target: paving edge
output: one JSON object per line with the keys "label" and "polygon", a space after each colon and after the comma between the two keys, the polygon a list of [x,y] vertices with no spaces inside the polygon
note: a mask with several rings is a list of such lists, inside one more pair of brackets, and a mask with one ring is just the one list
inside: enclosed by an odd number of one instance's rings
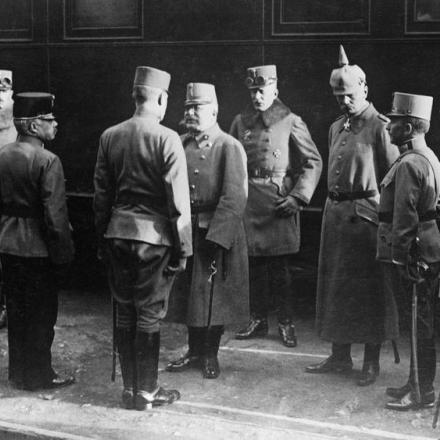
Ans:
{"label": "paving edge", "polygon": [[77,435],[43,429],[15,423],[5,422],[0,420],[0,435],[2,440],[37,440],[41,439],[48,440],[95,440],[90,437],[79,436]]}

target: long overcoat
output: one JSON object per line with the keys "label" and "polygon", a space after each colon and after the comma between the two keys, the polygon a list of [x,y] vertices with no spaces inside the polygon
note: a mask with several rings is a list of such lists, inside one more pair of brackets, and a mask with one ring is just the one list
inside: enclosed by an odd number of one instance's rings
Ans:
{"label": "long overcoat", "polygon": [[236,116],[231,126],[230,133],[242,143],[247,153],[249,181],[249,196],[244,218],[249,256],[270,256],[290,254],[298,252],[300,245],[300,230],[299,213],[287,218],[277,216],[275,210],[277,202],[284,197],[291,195],[301,200],[305,205],[309,203],[320,177],[322,169],[322,161],[320,155],[305,123],[277,98],[269,109],[261,113],[251,108]]}
{"label": "long overcoat", "polygon": [[349,193],[361,191],[378,191],[375,196],[366,199],[339,201],[327,198],[324,209],[321,236],[318,276],[316,324],[319,336],[328,341],[339,343],[379,343],[387,339],[396,337],[398,333],[396,304],[392,297],[385,295],[383,287],[380,266],[376,260],[377,211],[379,199],[379,183],[399,154],[398,148],[390,143],[389,136],[386,129],[387,119],[376,111],[372,103],[358,116],[351,119],[349,127],[341,116],[330,127],[329,140],[328,191],[336,193]]}
{"label": "long overcoat", "polygon": [[[210,297],[212,292],[211,325],[241,324],[247,320],[249,315],[248,264],[245,232],[242,219],[247,199],[247,183],[246,158],[242,145],[236,139],[224,132],[216,125],[194,137],[187,134],[182,136],[187,160],[193,225],[193,244],[194,254],[185,273],[179,275],[173,288],[167,320],[185,323],[189,326],[203,327],[208,325],[208,318],[210,306]],[[217,272],[210,283],[212,256],[207,240],[221,246],[214,255]]]}

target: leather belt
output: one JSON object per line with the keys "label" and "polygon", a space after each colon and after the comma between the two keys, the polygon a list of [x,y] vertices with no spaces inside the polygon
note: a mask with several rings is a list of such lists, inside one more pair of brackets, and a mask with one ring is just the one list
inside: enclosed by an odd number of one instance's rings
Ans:
{"label": "leather belt", "polygon": [[211,212],[215,211],[216,207],[217,207],[217,203],[209,203],[205,204],[191,204],[191,214],[195,214],[207,212]]}
{"label": "leather belt", "polygon": [[166,208],[166,202],[165,198],[157,197],[150,195],[135,194],[127,193],[117,195],[116,203],[123,204],[134,205],[138,205],[140,204],[144,206],[156,208]]}
{"label": "leather belt", "polygon": [[266,168],[252,168],[254,169],[249,169],[248,172],[249,177],[254,178],[262,178],[279,177],[283,177],[287,174],[285,170],[274,170]]}
{"label": "leather belt", "polygon": [[361,191],[347,192],[342,192],[330,191],[328,192],[328,196],[331,200],[338,201],[342,201],[362,199],[373,197],[377,195],[378,191],[374,189],[372,190]]}
{"label": "leather belt", "polygon": [[28,218],[32,218],[43,219],[43,213],[42,209],[34,208],[22,205],[9,204],[1,205],[0,211],[2,215],[14,217]]}
{"label": "leather belt", "polygon": [[[433,220],[436,220],[438,217],[437,212],[434,210],[428,210],[426,213],[419,217],[419,222],[425,222]],[[392,223],[393,221],[393,214],[392,210],[387,212],[379,212],[378,214],[379,222],[388,223]]]}

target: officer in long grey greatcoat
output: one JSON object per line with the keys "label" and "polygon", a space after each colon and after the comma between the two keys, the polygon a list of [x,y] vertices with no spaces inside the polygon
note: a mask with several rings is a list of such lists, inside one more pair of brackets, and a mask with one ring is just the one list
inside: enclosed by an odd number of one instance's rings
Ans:
{"label": "officer in long grey greatcoat", "polygon": [[167,108],[170,75],[166,72],[147,66],[139,66],[136,70],[133,88],[133,97],[137,106],[133,117],[109,128],[101,135],[94,178],[95,192],[94,200],[95,222],[100,252],[108,266],[110,288],[116,303],[116,336],[124,388],[122,395],[123,407],[142,410],[151,405],[156,406],[171,403],[180,397],[178,390],[166,390],[158,385],[158,367],[160,344],[160,323],[166,314],[169,296],[175,273],[185,269],[187,258],[192,252],[190,206],[185,154],[178,134],[160,124]]}
{"label": "officer in long grey greatcoat", "polygon": [[[242,323],[247,319],[249,313],[248,300],[248,267],[246,243],[243,221],[248,189],[245,151],[239,141],[221,130],[217,122],[218,106],[214,85],[205,83],[189,83],[187,87],[184,120],[188,132],[182,136],[188,166],[194,243],[194,254],[187,272],[178,278],[172,296],[176,304],[186,304],[169,319],[187,323],[188,329],[188,351],[183,357],[168,364],[167,371],[183,371],[191,367],[201,368],[204,378],[217,378],[220,372],[217,355],[224,325]],[[186,300],[179,300],[179,296]]]}
{"label": "officer in long grey greatcoat", "polygon": [[[401,154],[381,183],[381,188],[377,250],[377,258],[382,264],[385,276],[385,287],[399,302],[400,319],[404,320],[408,318],[414,282],[418,299],[416,345],[416,353],[411,352],[411,362],[408,382],[400,388],[387,388],[386,393],[396,400],[387,403],[386,408],[400,411],[430,407],[434,406],[435,396],[433,387],[436,369],[435,329],[434,325],[439,283],[438,278],[440,270],[440,233],[436,223],[437,214],[436,209],[440,194],[440,163],[433,151],[426,145],[425,136],[429,129],[433,97],[395,92],[393,98],[392,111],[386,115],[391,119],[388,128],[392,142],[398,145]],[[416,397],[416,380],[414,354],[417,360],[417,373],[420,390],[420,402]]]}
{"label": "officer in long grey greatcoat", "polygon": [[268,331],[267,319],[271,294],[277,299],[278,328],[283,344],[289,347],[295,347],[297,342],[293,320],[293,301],[294,287],[291,281],[291,256],[300,250],[300,210],[309,203],[321,175],[322,161],[319,153],[303,120],[289,109],[278,97],[276,65],[268,65],[248,68],[246,84],[249,90],[252,103],[244,112],[236,116],[229,132],[242,143],[245,149],[248,161],[249,187],[249,196],[244,218],[249,255],[250,300],[251,318],[247,326],[236,334],[237,340],[266,335]]}
{"label": "officer in long grey greatcoat", "polygon": [[324,361],[306,368],[308,373],[321,373],[351,371],[352,365],[350,350],[352,342],[365,344],[364,363],[358,385],[366,385],[373,383],[379,373],[379,358],[381,343],[398,335],[396,306],[392,296],[385,294],[379,265],[375,258],[377,225],[377,210],[379,199],[379,183],[399,154],[397,147],[391,144],[386,128],[388,119],[377,112],[372,103],[367,101],[368,90],[365,72],[356,65],[350,65],[341,45],[339,63],[340,67],[331,72],[330,85],[343,113],[331,126],[329,133],[328,195],[325,205],[323,216],[319,259],[316,319],[318,334],[322,339],[332,342],[332,355]]}

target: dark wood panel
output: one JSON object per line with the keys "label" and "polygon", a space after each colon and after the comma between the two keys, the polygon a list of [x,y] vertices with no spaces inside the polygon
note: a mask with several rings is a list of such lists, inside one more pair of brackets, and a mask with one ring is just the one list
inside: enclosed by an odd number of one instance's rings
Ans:
{"label": "dark wood panel", "polygon": [[2,0],[2,6],[0,16],[0,41],[33,41],[33,15],[32,0]]}
{"label": "dark wood panel", "polygon": [[142,38],[143,34],[143,0],[64,0],[63,16],[64,22],[64,39],[108,39],[131,38]]}
{"label": "dark wood panel", "polygon": [[405,0],[406,6],[406,22],[405,33],[410,35],[413,34],[435,34],[440,35],[440,3],[436,0]]}
{"label": "dark wood panel", "polygon": [[145,37],[147,41],[196,41],[235,40],[253,40],[260,39],[262,35],[262,12],[263,0],[148,0],[145,4]]}
{"label": "dark wood panel", "polygon": [[362,34],[370,34],[370,20],[371,0],[272,0],[272,36],[339,35]]}

